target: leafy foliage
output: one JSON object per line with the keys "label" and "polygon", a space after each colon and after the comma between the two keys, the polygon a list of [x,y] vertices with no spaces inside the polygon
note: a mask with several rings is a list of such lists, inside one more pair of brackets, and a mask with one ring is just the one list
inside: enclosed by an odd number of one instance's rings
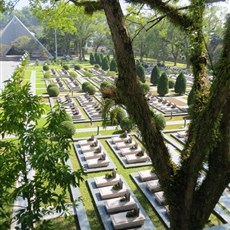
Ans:
{"label": "leafy foliage", "polygon": [[50,97],[57,97],[59,95],[60,91],[58,87],[56,86],[50,86],[52,87],[48,87],[47,90],[48,93]]}
{"label": "leafy foliage", "polygon": [[91,65],[94,65],[95,63],[95,58],[93,53],[90,53],[90,60],[89,61]]}
{"label": "leafy foliage", "polygon": [[155,65],[152,70],[151,75],[151,80],[150,80],[153,85],[158,85],[158,83],[160,76],[160,70],[158,66],[156,65]]}
{"label": "leafy foliage", "polygon": [[110,71],[118,72],[117,71],[117,65],[115,59],[113,58],[110,63]]}
{"label": "leafy foliage", "polygon": [[164,96],[168,93],[169,85],[168,78],[165,72],[163,72],[159,80],[157,87],[157,92],[160,96]]}
{"label": "leafy foliage", "polygon": [[[69,142],[60,130],[59,125],[66,117],[66,112],[58,110],[49,113],[46,125],[37,129],[37,123],[44,111],[39,97],[31,94],[29,84],[21,85],[24,66],[15,71],[12,81],[8,81],[1,95],[0,112],[0,117],[1,131],[2,135],[7,134],[15,134],[18,138],[7,141],[1,139],[0,144],[1,153],[0,156],[0,164],[1,168],[0,177],[0,186],[1,190],[0,199],[0,217],[6,214],[5,208],[7,204],[7,199],[10,203],[19,196],[26,200],[26,206],[21,206],[17,213],[13,213],[14,217],[21,226],[22,229],[34,229],[35,222],[40,221],[41,217],[53,210],[58,212],[63,211],[69,211],[65,202],[68,191],[69,185],[78,186],[81,179],[81,171],[71,172],[70,168],[63,163],[68,159]],[[15,189],[15,183],[20,177],[20,182]],[[54,137],[58,140],[53,142]],[[43,226],[47,226],[45,221]],[[43,225],[43,221],[41,221],[41,226]]]}
{"label": "leafy foliage", "polygon": [[126,117],[122,119],[120,123],[120,126],[123,131],[127,130],[129,132],[134,128],[134,124],[132,120],[128,117]]}
{"label": "leafy foliage", "polygon": [[106,71],[109,69],[109,61],[107,57],[105,56],[102,61],[102,68],[105,72]]}
{"label": "leafy foliage", "polygon": [[144,68],[139,62],[136,67],[137,74],[141,82],[145,82],[145,73]]}
{"label": "leafy foliage", "polygon": [[180,95],[184,94],[186,90],[186,79],[182,71],[178,76],[176,80],[175,87],[175,92],[179,94]]}

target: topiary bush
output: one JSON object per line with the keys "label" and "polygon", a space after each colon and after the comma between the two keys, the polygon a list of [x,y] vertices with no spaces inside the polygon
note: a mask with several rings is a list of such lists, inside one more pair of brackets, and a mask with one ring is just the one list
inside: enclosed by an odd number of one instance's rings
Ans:
{"label": "topiary bush", "polygon": [[51,78],[51,75],[49,71],[46,71],[44,74],[44,78],[48,79]]}
{"label": "topiary bush", "polygon": [[175,81],[173,79],[169,79],[169,89],[173,89],[175,85]]}
{"label": "topiary bush", "polygon": [[77,73],[75,72],[71,72],[73,71],[69,72],[69,75],[74,78],[78,77],[77,76]]}
{"label": "topiary bush", "polygon": [[69,65],[65,64],[63,66],[64,71],[65,70],[69,70]]}
{"label": "topiary bush", "polygon": [[86,88],[89,84],[90,85],[92,84],[88,82],[84,82],[82,85],[82,89],[85,93],[86,92]]}
{"label": "topiary bush", "polygon": [[95,87],[91,84],[90,84],[88,85],[87,85],[85,90],[87,90],[85,91],[91,95],[93,95],[97,92],[96,91]]}
{"label": "topiary bush", "polygon": [[81,66],[79,65],[74,65],[74,69],[76,70],[80,70],[81,68]]}
{"label": "topiary bush", "polygon": [[94,53],[90,53],[90,58],[89,63],[92,65],[96,64],[95,63],[95,58],[93,54]]}
{"label": "topiary bush", "polygon": [[108,57],[104,57],[102,61],[102,68],[105,72],[106,71],[109,69],[109,62],[107,58]]}
{"label": "topiary bush", "polygon": [[134,125],[132,121],[129,117],[126,117],[122,119],[120,123],[120,126],[123,131],[127,130],[127,132],[130,132],[133,128]]}
{"label": "topiary bush", "polygon": [[72,138],[72,137],[75,133],[76,129],[72,121],[67,120],[62,122],[61,122],[60,126],[62,134],[68,138]]}
{"label": "topiary bush", "polygon": [[151,73],[151,77],[150,81],[154,86],[157,85],[160,77],[160,70],[158,66],[156,66],[158,65],[154,66]]}
{"label": "topiary bush", "polygon": [[50,97],[57,97],[58,96],[60,92],[58,87],[56,86],[50,86],[52,87],[48,87],[47,90],[48,93]]}
{"label": "topiary bush", "polygon": [[115,59],[113,58],[110,63],[110,71],[118,72],[117,71],[117,65]]}
{"label": "topiary bush", "polygon": [[58,86],[54,83],[52,83],[47,86],[47,90],[51,87],[56,87]]}
{"label": "topiary bush", "polygon": [[185,93],[186,89],[186,79],[182,71],[178,76],[176,80],[175,87],[175,92],[179,94],[179,95],[183,95]]}
{"label": "topiary bush", "polygon": [[161,96],[165,96],[168,92],[169,87],[169,83],[168,78],[165,72],[163,72],[158,82],[157,89],[157,93]]}
{"label": "topiary bush", "polygon": [[95,69],[99,69],[100,67],[100,65],[99,64],[95,64],[94,67]]}
{"label": "topiary bush", "polygon": [[156,124],[160,130],[163,130],[164,129],[166,125],[166,121],[164,116],[161,114],[155,114],[154,117]]}
{"label": "topiary bush", "polygon": [[136,68],[137,74],[140,80],[140,81],[144,83],[145,81],[145,73],[144,68],[140,63],[138,64],[137,64]]}
{"label": "topiary bush", "polygon": [[100,84],[100,87],[101,89],[107,87],[111,86],[112,85],[109,81],[105,80]]}
{"label": "topiary bush", "polygon": [[43,65],[43,71],[48,71],[49,70],[49,66],[47,65]]}

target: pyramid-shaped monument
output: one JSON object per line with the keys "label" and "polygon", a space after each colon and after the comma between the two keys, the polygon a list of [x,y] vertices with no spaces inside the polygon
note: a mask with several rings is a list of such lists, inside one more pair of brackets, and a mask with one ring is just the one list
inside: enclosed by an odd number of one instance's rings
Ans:
{"label": "pyramid-shaped monument", "polygon": [[14,55],[15,49],[15,43],[19,40],[21,40],[21,43],[27,43],[27,47],[25,47],[25,50],[27,50],[32,58],[53,58],[53,57],[48,51],[39,41],[34,35],[33,33],[29,31],[27,27],[15,16],[14,16],[0,33],[0,56],[3,57],[9,55]]}

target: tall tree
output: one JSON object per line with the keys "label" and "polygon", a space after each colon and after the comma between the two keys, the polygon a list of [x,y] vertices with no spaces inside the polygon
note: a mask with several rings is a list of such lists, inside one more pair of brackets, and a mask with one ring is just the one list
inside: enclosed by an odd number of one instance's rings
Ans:
{"label": "tall tree", "polygon": [[138,63],[136,67],[137,75],[139,77],[140,81],[144,83],[145,81],[145,72],[144,68],[141,63]]}
{"label": "tall tree", "polygon": [[[1,151],[0,158],[1,169],[0,178],[1,189],[0,202],[1,206],[0,213],[1,217],[5,212],[4,207],[11,204],[7,203],[20,197],[25,201],[23,206],[20,206],[18,210],[13,213],[13,217],[20,226],[21,229],[35,229],[35,223],[40,221],[39,225],[45,229],[49,229],[47,222],[41,220],[42,216],[53,211],[55,212],[68,211],[68,205],[66,205],[66,198],[69,194],[68,189],[70,185],[76,186],[79,185],[80,176],[80,172],[71,172],[70,168],[64,164],[68,157],[69,141],[65,136],[65,130],[58,126],[63,121],[66,119],[67,115],[64,111],[56,109],[55,112],[51,112],[48,116],[47,124],[41,128],[37,128],[37,123],[44,111],[40,101],[40,97],[32,95],[30,91],[30,85],[27,83],[22,85],[23,74],[25,66],[21,66],[15,72],[12,80],[8,81],[1,95],[0,112],[1,133],[3,137],[6,134],[15,134],[17,139],[9,140],[0,140],[0,147]],[[18,186],[15,189],[15,182],[19,180]]]}

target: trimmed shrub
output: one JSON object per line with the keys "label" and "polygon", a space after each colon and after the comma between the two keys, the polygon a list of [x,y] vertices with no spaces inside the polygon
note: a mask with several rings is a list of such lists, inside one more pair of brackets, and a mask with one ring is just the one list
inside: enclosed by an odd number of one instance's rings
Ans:
{"label": "trimmed shrub", "polygon": [[48,71],[49,70],[49,66],[47,65],[43,65],[43,71]]}
{"label": "trimmed shrub", "polygon": [[57,85],[53,83],[52,83],[47,86],[47,90],[51,87],[57,87]]}
{"label": "trimmed shrub", "polygon": [[175,87],[175,92],[179,94],[180,95],[184,94],[186,90],[186,79],[182,71],[178,76],[176,80]]}
{"label": "trimmed shrub", "polygon": [[165,96],[168,92],[169,87],[169,83],[168,78],[165,72],[163,72],[159,80],[157,87],[157,93],[161,96]]}
{"label": "trimmed shrub", "polygon": [[47,88],[47,91],[50,97],[57,97],[58,96],[60,92],[58,87],[56,86],[51,87]]}
{"label": "trimmed shrub", "polygon": [[140,63],[138,64],[137,64],[136,68],[137,74],[140,80],[140,81],[144,83],[145,81],[145,73],[144,68]]}
{"label": "trimmed shrub", "polygon": [[100,87],[101,89],[112,85],[109,81],[105,80],[100,84]]}
{"label": "trimmed shrub", "polygon": [[69,75],[74,78],[78,77],[77,76],[77,73],[75,72],[71,72],[73,71],[69,72]]}
{"label": "trimmed shrub", "polygon": [[192,90],[191,88],[189,95],[188,96],[187,102],[188,106],[191,106],[193,103],[194,93],[194,89],[192,86]]}
{"label": "trimmed shrub", "polygon": [[154,116],[157,127],[161,130],[163,130],[164,129],[166,125],[166,121],[164,116],[161,114],[155,114],[155,116]]}
{"label": "trimmed shrub", "polygon": [[86,88],[89,84],[90,85],[92,84],[88,82],[84,82],[82,85],[82,89],[85,93],[86,92]]}
{"label": "trimmed shrub", "polygon": [[117,71],[117,65],[115,60],[114,57],[111,61],[110,66],[110,71],[118,72]]}
{"label": "trimmed shrub", "polygon": [[116,125],[120,124],[120,123],[126,116],[126,112],[120,107],[116,107],[110,111],[110,117],[111,125]]}
{"label": "trimmed shrub", "polygon": [[109,62],[107,58],[108,57],[104,57],[102,61],[102,68],[105,72],[106,71],[109,69]]}
{"label": "trimmed shrub", "polygon": [[51,75],[49,71],[46,71],[44,74],[44,78],[48,78],[46,79],[51,78]]}
{"label": "trimmed shrub", "polygon": [[62,134],[67,137],[70,138],[75,134],[76,129],[72,121],[67,120],[62,122],[61,122],[60,126]]}
{"label": "trimmed shrub", "polygon": [[114,77],[118,74],[116,72],[112,71],[108,71],[107,74],[109,76]]}
{"label": "trimmed shrub", "polygon": [[91,84],[90,84],[86,86],[86,93],[87,91],[90,95],[94,95],[96,91],[95,87]]}
{"label": "trimmed shrub", "polygon": [[93,54],[94,53],[90,53],[90,58],[89,63],[92,65],[96,64],[95,63],[95,58]]}
{"label": "trimmed shrub", "polygon": [[95,69],[99,69],[100,67],[100,65],[99,64],[95,64],[94,67]]}
{"label": "trimmed shrub", "polygon": [[173,89],[175,85],[175,81],[173,79],[169,79],[169,89]]}
{"label": "trimmed shrub", "polygon": [[95,64],[99,64],[97,65],[101,66],[102,60],[101,61],[101,56],[97,53],[95,53]]}
{"label": "trimmed shrub", "polygon": [[65,64],[63,66],[64,71],[65,70],[69,70],[69,65]]}
{"label": "trimmed shrub", "polygon": [[132,120],[128,117],[126,117],[122,119],[120,123],[120,126],[123,131],[127,130],[129,133],[133,128],[133,124]]}
{"label": "trimmed shrub", "polygon": [[141,81],[140,85],[141,89],[143,93],[143,94],[147,94],[150,90],[150,86],[146,83],[142,83]]}
{"label": "trimmed shrub", "polygon": [[81,68],[81,66],[79,65],[74,65],[74,69],[76,70],[80,70]]}
{"label": "trimmed shrub", "polygon": [[156,66],[158,65],[154,66],[151,73],[151,77],[150,82],[154,85],[156,86],[158,83],[160,76],[160,70],[158,66]]}
{"label": "trimmed shrub", "polygon": [[86,78],[87,77],[93,77],[93,74],[91,72],[87,71],[86,70],[84,74]]}

